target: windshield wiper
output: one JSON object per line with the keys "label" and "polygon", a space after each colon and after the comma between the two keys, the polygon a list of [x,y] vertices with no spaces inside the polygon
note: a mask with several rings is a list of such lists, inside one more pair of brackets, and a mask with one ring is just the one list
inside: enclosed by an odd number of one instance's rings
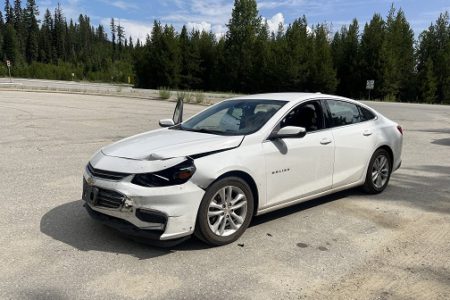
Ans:
{"label": "windshield wiper", "polygon": [[183,130],[185,130],[195,132],[210,134],[223,135],[225,132],[217,130],[205,129],[206,128],[197,129],[193,129],[183,128]]}

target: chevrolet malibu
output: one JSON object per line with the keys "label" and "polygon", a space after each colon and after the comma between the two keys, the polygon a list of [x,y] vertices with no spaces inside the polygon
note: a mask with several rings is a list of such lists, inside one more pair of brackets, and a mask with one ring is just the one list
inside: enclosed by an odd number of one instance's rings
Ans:
{"label": "chevrolet malibu", "polygon": [[83,184],[83,198],[87,210],[94,219],[130,235],[176,244],[193,235],[211,245],[224,245],[237,240],[245,231],[253,216],[262,214],[349,188],[360,186],[369,194],[381,193],[388,184],[391,173],[401,166],[403,128],[366,105],[346,98],[320,94],[294,93],[252,95],[226,100],[210,107],[182,122],[183,104],[178,102],[172,119],[160,120],[160,129],[130,137],[103,148],[92,157],[85,170]]}

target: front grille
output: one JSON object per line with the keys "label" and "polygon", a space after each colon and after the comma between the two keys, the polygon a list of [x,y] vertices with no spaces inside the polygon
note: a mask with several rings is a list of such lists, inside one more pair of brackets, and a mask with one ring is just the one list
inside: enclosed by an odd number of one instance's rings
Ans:
{"label": "front grille", "polygon": [[87,169],[90,174],[94,177],[104,179],[113,180],[118,181],[130,175],[130,174],[101,170],[93,168],[91,164],[90,163],[87,165]]}
{"label": "front grille", "polygon": [[125,198],[126,197],[117,192],[109,190],[101,189],[99,189],[97,197],[96,196],[95,206],[99,206],[108,208],[112,208],[116,209],[120,208]]}

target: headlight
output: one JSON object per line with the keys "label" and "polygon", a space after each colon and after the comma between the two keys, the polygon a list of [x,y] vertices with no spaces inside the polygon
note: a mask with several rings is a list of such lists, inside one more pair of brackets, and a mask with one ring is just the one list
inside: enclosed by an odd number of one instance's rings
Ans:
{"label": "headlight", "polygon": [[188,160],[182,163],[167,169],[157,172],[153,173],[137,174],[133,177],[132,183],[138,185],[146,187],[157,187],[178,185],[186,183],[193,175],[196,170],[196,168],[192,159],[188,159]]}

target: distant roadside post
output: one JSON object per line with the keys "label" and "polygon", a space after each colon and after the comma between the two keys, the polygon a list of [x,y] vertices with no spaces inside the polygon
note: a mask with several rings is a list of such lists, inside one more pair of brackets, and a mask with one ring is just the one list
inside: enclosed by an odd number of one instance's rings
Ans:
{"label": "distant roadside post", "polygon": [[371,99],[371,90],[373,90],[375,85],[375,80],[367,80],[366,87],[366,88],[368,91],[368,97],[370,101]]}
{"label": "distant roadside post", "polygon": [[11,62],[10,60],[6,60],[6,63],[8,70],[10,81],[10,83],[12,83],[11,70]]}

